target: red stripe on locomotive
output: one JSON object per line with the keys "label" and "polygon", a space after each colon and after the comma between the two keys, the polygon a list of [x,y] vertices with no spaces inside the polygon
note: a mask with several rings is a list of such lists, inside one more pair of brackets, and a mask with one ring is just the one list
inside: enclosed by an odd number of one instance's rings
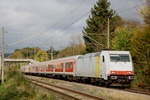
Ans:
{"label": "red stripe on locomotive", "polygon": [[111,71],[111,73],[109,74],[114,75],[133,75],[134,74],[133,71]]}

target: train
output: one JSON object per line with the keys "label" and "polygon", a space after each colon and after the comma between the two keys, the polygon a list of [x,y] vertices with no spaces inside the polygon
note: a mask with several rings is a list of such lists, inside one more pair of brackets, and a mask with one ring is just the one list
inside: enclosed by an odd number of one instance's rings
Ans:
{"label": "train", "polygon": [[83,55],[79,55],[61,58],[48,61],[35,63],[31,64],[21,67],[21,71],[26,74],[35,75],[39,75],[51,77],[56,78],[64,79],[72,81],[77,81],[81,82],[81,81],[85,82],[89,82],[95,84],[97,84],[103,86],[108,86],[116,84],[125,85],[130,85],[130,84],[134,78],[134,70],[133,66],[132,59],[131,55],[129,51],[124,51],[106,50],[102,50],[101,52],[91,53],[90,53]]}

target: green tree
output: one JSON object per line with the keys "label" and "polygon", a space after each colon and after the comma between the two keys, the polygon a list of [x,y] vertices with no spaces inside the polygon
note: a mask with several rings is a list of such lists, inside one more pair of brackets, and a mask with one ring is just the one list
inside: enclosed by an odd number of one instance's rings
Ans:
{"label": "green tree", "polygon": [[127,27],[118,27],[115,32],[116,36],[115,37],[112,41],[112,47],[117,50],[130,50],[131,49],[131,45],[132,31],[134,31]]}
{"label": "green tree", "polygon": [[12,53],[14,54],[9,57],[11,58],[19,59],[24,58],[24,55],[19,51],[15,51],[15,53]]}
{"label": "green tree", "polygon": [[36,60],[42,62],[43,61],[47,61],[48,59],[48,53],[46,51],[42,50],[40,50],[35,57]]}
{"label": "green tree", "polygon": [[146,0],[146,4],[148,4],[144,7],[142,8],[144,9],[140,9],[140,14],[141,14],[143,18],[145,23],[148,25],[150,25],[150,1],[148,0]]}
{"label": "green tree", "polygon": [[79,55],[85,53],[85,45],[83,44],[75,44],[77,45],[72,45],[58,52],[60,53],[57,54],[57,58],[69,56]]}
{"label": "green tree", "polygon": [[135,67],[136,77],[134,82],[136,86],[145,87],[150,87],[150,1],[148,0],[147,0],[147,4],[144,8],[144,9],[141,10],[141,13],[144,19],[145,25],[134,32],[134,35],[132,39],[132,53],[134,60]]}
{"label": "green tree", "polygon": [[85,28],[84,26],[83,32],[83,36],[85,43],[86,47],[86,51],[89,52],[100,51],[102,49],[106,48],[107,37],[106,35],[107,31],[107,27],[108,23],[107,22],[109,17],[110,21],[110,26],[111,24],[110,31],[111,34],[110,35],[111,40],[114,36],[114,33],[113,35],[114,30],[121,20],[121,18],[117,15],[113,9],[110,9],[110,2],[107,1],[109,0],[98,0],[97,2],[91,10],[91,14],[87,20],[86,22],[87,24]]}
{"label": "green tree", "polygon": [[136,77],[136,81],[137,81],[136,85],[139,86],[143,87],[146,86],[150,86],[150,27],[145,27],[141,29],[138,29],[134,34],[132,41],[132,54],[134,58],[135,70],[137,76]]}
{"label": "green tree", "polygon": [[26,47],[28,48],[16,49],[12,55],[11,54],[10,58],[16,58],[20,59],[23,58],[30,59],[34,59],[34,57],[37,53],[37,52],[41,50],[40,48],[32,48]]}

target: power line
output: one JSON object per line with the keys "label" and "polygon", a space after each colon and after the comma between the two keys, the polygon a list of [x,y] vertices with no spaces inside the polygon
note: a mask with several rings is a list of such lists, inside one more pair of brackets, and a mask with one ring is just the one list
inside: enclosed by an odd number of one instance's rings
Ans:
{"label": "power line", "polygon": [[146,2],[141,3],[139,6],[139,4],[129,8],[118,11],[118,13],[124,13],[128,11],[128,12],[132,11],[130,10],[133,9],[146,4]]}
{"label": "power line", "polygon": [[[90,12],[87,12],[81,16],[73,21],[73,22],[61,29],[66,29],[74,24],[80,20],[84,17],[88,15],[87,14]],[[27,40],[33,39],[33,38],[41,35],[41,32],[39,35],[28,37],[30,38],[26,38],[22,40],[16,42],[9,45],[8,46],[14,45]],[[138,6],[139,6],[141,5],[136,5],[132,7],[124,10],[119,11],[119,13],[123,13],[127,11],[131,11],[129,10],[135,8]],[[144,3],[146,2],[142,3],[142,4],[146,4]],[[75,9],[74,8],[74,10],[75,10]],[[55,24],[54,23],[54,25],[55,25]],[[56,23],[56,25],[57,25],[57,24]]]}
{"label": "power line", "polygon": [[[41,34],[43,35],[44,33],[39,33],[37,35],[32,35],[32,36],[30,36],[29,38],[25,38],[21,40],[9,44],[7,44],[9,46],[15,45],[22,42],[27,41],[27,40],[30,40],[41,35]],[[77,7],[69,12],[69,13],[71,13],[78,10],[77,9],[80,9],[78,5]],[[61,29],[66,29],[68,27],[73,24],[76,23],[76,20],[74,22]],[[56,26],[58,24],[60,25],[60,20],[58,21],[53,26]],[[63,19],[66,18],[66,16],[64,18],[61,18],[62,21]],[[82,4],[81,2],[80,4]],[[56,33],[57,31],[55,31]],[[81,16],[81,17],[83,17]],[[84,3],[84,2],[83,2]],[[78,19],[77,19],[78,20]],[[63,26],[63,25],[62,26]],[[46,32],[45,33],[46,33]]]}
{"label": "power line", "polygon": [[[62,29],[64,30],[71,26],[77,22],[84,17],[87,16],[88,12],[89,14],[89,11],[83,14],[83,15],[76,19],[71,23],[63,28]],[[8,44],[8,46],[11,46],[17,44],[21,42],[23,42],[27,40],[33,39],[33,38],[41,35],[41,33],[37,34],[39,35],[33,36],[35,35],[28,37],[30,38],[25,38],[19,41],[13,42],[15,43]],[[58,23],[54,24],[54,25],[58,25],[56,24]],[[77,8],[79,8],[78,6]],[[72,12],[71,10],[70,12]],[[55,32],[57,32],[56,30]],[[74,10],[75,10],[75,9],[74,8]],[[42,33],[42,35],[43,35],[43,34]]]}

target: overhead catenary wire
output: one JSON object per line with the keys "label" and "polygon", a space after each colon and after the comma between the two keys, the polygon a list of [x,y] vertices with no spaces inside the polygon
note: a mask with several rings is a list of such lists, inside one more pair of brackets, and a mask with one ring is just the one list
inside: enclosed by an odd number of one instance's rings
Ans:
{"label": "overhead catenary wire", "polygon": [[[109,38],[109,17],[108,20],[108,29],[107,42],[107,48],[110,48],[109,41],[110,43]],[[85,33],[84,32],[84,36],[88,37],[88,38],[94,42],[95,42],[101,45],[102,46],[104,46],[97,41],[91,37],[89,36]],[[135,8],[137,8],[137,6],[142,6],[140,5],[135,5],[134,7],[128,8],[129,9],[119,11],[119,13],[124,13],[129,10]],[[143,2],[142,5],[147,3],[145,2]],[[94,35],[95,35],[95,34],[94,33]]]}
{"label": "overhead catenary wire", "polygon": [[[12,46],[22,42],[24,42],[28,40],[30,40],[37,37],[41,35],[43,35],[47,32],[43,33],[39,33],[37,34],[36,32],[36,35],[29,36],[28,38],[24,38],[21,40],[8,44],[6,45],[8,46]],[[77,20],[73,21],[74,22],[68,25],[61,29],[64,29],[62,30],[66,29],[71,25],[77,22],[75,21],[78,21],[78,17]],[[80,5],[76,7],[74,7],[76,8],[68,12],[71,13],[75,11],[77,11],[77,9],[80,9]],[[65,16],[62,18],[53,25],[54,26],[58,24],[60,25],[60,21],[64,19],[66,16]],[[87,12],[82,16],[81,16],[82,18],[85,14],[89,13]],[[56,31],[54,33],[58,31],[56,29]],[[81,2],[80,4],[82,4]],[[84,3],[84,2],[83,1],[83,3]],[[79,18],[80,20],[80,17]],[[63,25],[62,24],[62,26],[63,26]]]}
{"label": "overhead catenary wire", "polygon": [[[20,43],[20,42],[24,42],[24,41],[30,40],[30,39],[33,39],[33,38],[41,35],[41,33],[35,36],[35,35],[30,36],[29,38],[25,38],[19,41],[16,41],[16,42],[12,43],[11,44],[8,44],[8,46],[11,46]],[[62,28],[64,30],[76,23],[76,22],[79,21],[81,18],[85,17],[85,15],[87,15],[89,12],[84,13],[82,16],[80,16],[76,19],[66,26],[64,28]],[[54,33],[57,33],[57,31],[54,32]],[[43,35],[43,34],[42,35]]]}
{"label": "overhead catenary wire", "polygon": [[[87,14],[90,12],[87,12],[72,22],[68,25],[61,29],[65,29],[64,30],[68,28],[69,27],[70,27],[80,20],[84,17],[88,15]],[[17,44],[21,42],[22,42],[33,39],[33,37],[36,37],[41,35],[40,33],[39,35],[33,36],[30,37],[19,41],[17,41],[14,43],[9,44],[8,46],[16,45]],[[119,11],[118,13],[123,13],[127,11],[131,11],[129,10],[137,7],[138,6],[142,6],[140,5],[136,5],[132,7],[124,10]],[[101,45],[103,44],[101,44],[97,41],[93,39],[92,38],[92,37],[88,36],[88,39],[90,37],[90,39]],[[143,3],[142,4],[142,5],[146,3],[145,2]],[[43,35],[43,34],[42,33],[42,35]]]}
{"label": "overhead catenary wire", "polygon": [[135,5],[132,7],[118,11],[119,14],[129,12],[133,9],[143,5],[146,5],[148,3],[144,2],[143,3]]}

